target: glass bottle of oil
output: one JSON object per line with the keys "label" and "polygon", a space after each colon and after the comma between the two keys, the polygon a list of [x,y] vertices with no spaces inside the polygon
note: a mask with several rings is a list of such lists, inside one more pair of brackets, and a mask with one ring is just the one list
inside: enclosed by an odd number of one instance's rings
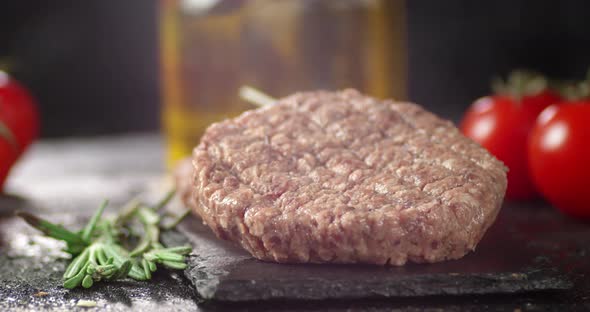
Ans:
{"label": "glass bottle of oil", "polygon": [[160,0],[160,39],[162,83],[162,122],[166,139],[169,165],[190,154],[206,127],[212,123],[238,114],[253,107],[238,98],[238,88],[243,85],[250,85],[278,98],[300,90],[356,88],[373,96],[403,98],[405,94],[405,68],[404,1],[395,0]]}

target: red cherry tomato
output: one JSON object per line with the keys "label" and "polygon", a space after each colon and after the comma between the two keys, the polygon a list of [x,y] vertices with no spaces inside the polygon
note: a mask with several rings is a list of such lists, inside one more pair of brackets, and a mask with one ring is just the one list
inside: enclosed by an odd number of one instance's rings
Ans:
{"label": "red cherry tomato", "polygon": [[588,180],[590,176],[590,100],[578,100],[548,107],[539,117],[531,133],[528,149],[528,157],[532,176],[539,190],[548,201],[567,214],[574,216],[590,219],[590,184]]}
{"label": "red cherry tomato", "polygon": [[505,164],[509,168],[508,179],[507,197],[513,199],[530,199],[536,195],[535,187],[530,177],[527,155],[527,142],[530,131],[539,113],[548,106],[559,101],[559,97],[549,90],[545,90],[535,95],[525,96],[519,101],[508,96],[498,95],[481,98],[474,103],[466,113],[461,123],[460,128],[464,135],[476,141]]}
{"label": "red cherry tomato", "polygon": [[28,91],[17,82],[9,77],[6,73],[0,71],[0,188],[3,184],[9,173],[12,166],[28,146],[37,138],[39,131],[39,118],[36,106]]}
{"label": "red cherry tomato", "polygon": [[36,105],[32,97],[27,90],[16,81],[10,77],[4,72],[0,71],[0,121],[11,131],[16,143],[19,155],[39,136],[39,117]]}

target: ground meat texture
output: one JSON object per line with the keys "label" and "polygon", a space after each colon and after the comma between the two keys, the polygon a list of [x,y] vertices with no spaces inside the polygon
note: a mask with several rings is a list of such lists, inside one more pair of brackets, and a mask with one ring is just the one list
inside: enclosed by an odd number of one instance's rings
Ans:
{"label": "ground meat texture", "polygon": [[408,262],[433,262],[459,258],[475,248],[487,229],[493,222],[501,206],[507,183],[505,166],[475,143],[461,135],[451,122],[439,118],[416,104],[377,100],[353,90],[335,92],[320,91],[298,93],[280,100],[275,105],[245,112],[241,116],[210,125],[195,150],[192,159],[192,178],[186,174],[187,164],[178,178],[184,200],[220,238],[233,241],[261,260],[297,263],[364,263],[402,265]]}

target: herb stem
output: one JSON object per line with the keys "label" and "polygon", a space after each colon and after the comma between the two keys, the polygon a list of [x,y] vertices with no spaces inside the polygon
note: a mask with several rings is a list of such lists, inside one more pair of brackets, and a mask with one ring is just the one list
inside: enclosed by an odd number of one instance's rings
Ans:
{"label": "herb stem", "polygon": [[101,217],[104,210],[108,204],[108,200],[104,200],[97,211],[95,213],[86,226],[82,232],[82,240],[86,242],[87,243],[89,243],[91,237],[97,224],[97,223]]}
{"label": "herb stem", "polygon": [[66,242],[68,246],[68,251],[72,254],[78,254],[88,245],[79,235],[64,228],[63,226],[55,224],[36,216],[24,211],[17,211],[16,215],[20,217],[28,223],[28,224],[44,233],[47,236],[51,237],[55,239],[61,240]]}
{"label": "herb stem", "polygon": [[153,210],[157,212],[167,205],[172,199],[174,196],[176,192],[176,189],[171,189],[173,190],[169,190],[163,198],[154,206],[153,205]]}
{"label": "herb stem", "polygon": [[239,96],[244,100],[259,107],[264,107],[272,105],[278,101],[274,98],[266,94],[259,90],[249,86],[242,86],[239,90]]}

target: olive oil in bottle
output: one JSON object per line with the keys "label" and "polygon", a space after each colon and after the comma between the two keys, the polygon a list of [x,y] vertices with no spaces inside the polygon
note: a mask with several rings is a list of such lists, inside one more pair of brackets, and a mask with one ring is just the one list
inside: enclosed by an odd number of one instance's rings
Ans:
{"label": "olive oil in bottle", "polygon": [[253,86],[275,97],[281,97],[302,90],[325,89],[331,90],[352,87],[374,96],[403,98],[405,94],[405,65],[404,10],[403,1],[371,0],[258,0],[246,1],[224,0],[160,0],[160,40],[162,83],[162,122],[167,144],[167,157],[169,165],[190,154],[202,134],[211,123],[235,116],[254,107],[238,98],[238,89],[244,85]]}

